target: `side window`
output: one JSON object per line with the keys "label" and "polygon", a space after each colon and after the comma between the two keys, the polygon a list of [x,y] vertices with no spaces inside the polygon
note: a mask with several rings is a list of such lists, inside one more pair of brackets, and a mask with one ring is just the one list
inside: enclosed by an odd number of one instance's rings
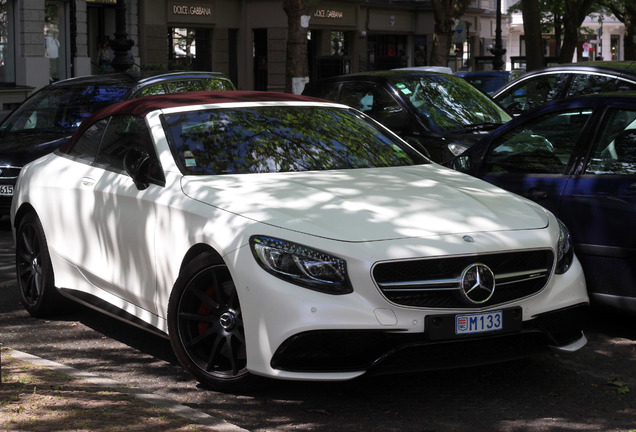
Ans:
{"label": "side window", "polygon": [[145,96],[160,95],[165,94],[166,92],[162,84],[151,86],[141,89],[138,94],[135,95],[135,97]]}
{"label": "side window", "polygon": [[370,92],[373,85],[368,83],[349,82],[343,84],[340,93],[339,102],[346,105],[367,113],[371,110],[373,103],[373,96]]}
{"label": "side window", "polygon": [[132,148],[137,147],[141,147],[156,159],[155,153],[147,127],[144,120],[138,117],[126,115],[120,116],[113,116],[107,128],[94,163],[102,165],[105,168],[124,171],[123,161],[127,151]]}
{"label": "side window", "polygon": [[235,88],[231,81],[223,78],[219,78],[217,79],[207,79],[201,80],[201,84],[204,90],[208,91],[227,90],[234,90]]}
{"label": "side window", "polygon": [[340,89],[340,83],[336,83],[326,87],[325,88],[322,94],[316,96],[318,97],[332,101],[337,102],[338,102],[338,92]]}
{"label": "side window", "polygon": [[484,167],[485,171],[490,173],[563,174],[573,152],[579,137],[593,111],[586,109],[576,109],[562,112],[558,114],[550,114],[539,117],[508,133],[496,141],[486,156]]}
{"label": "side window", "polygon": [[186,80],[182,81],[173,81],[165,83],[169,93],[180,93],[185,92],[200,91],[204,90],[204,89],[200,80]]}
{"label": "side window", "polygon": [[609,76],[593,74],[575,74],[569,88],[567,96],[573,96],[606,92],[612,92],[626,90],[632,90],[636,89],[636,85],[630,82],[618,79],[618,78]]}
{"label": "side window", "polygon": [[404,112],[402,108],[394,98],[384,88],[372,83],[344,83],[340,95],[340,102],[353,107],[372,117],[389,128],[394,129],[401,130],[407,127],[408,123],[405,118]]}
{"label": "side window", "polygon": [[548,74],[527,79],[511,89],[506,93],[497,98],[499,103],[515,115],[544,104],[549,101],[554,100],[559,94],[567,78],[567,74]]}
{"label": "side window", "polygon": [[601,134],[594,147],[589,161],[585,171],[586,174],[594,174],[598,175],[603,174],[636,174],[636,111],[630,110],[616,110],[609,111],[601,127]]}
{"label": "side window", "polygon": [[110,119],[102,119],[91,126],[82,134],[68,153],[68,154],[85,160],[89,162],[93,162],[97,153],[105,130]]}

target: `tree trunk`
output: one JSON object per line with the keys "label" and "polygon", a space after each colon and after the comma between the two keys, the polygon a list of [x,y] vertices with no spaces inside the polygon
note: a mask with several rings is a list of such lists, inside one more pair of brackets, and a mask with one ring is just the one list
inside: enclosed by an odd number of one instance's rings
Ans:
{"label": "tree trunk", "polygon": [[301,93],[305,84],[309,79],[309,72],[307,52],[307,23],[302,22],[304,15],[308,20],[309,12],[306,0],[283,0],[283,8],[287,15],[288,19],[288,33],[286,51],[286,61],[285,92],[290,93]]}
{"label": "tree trunk", "polygon": [[541,26],[541,20],[538,0],[521,0],[521,4],[525,37],[526,57],[526,70],[530,71],[544,67],[545,63],[543,48],[543,44]]}
{"label": "tree trunk", "polygon": [[471,0],[431,0],[434,17],[434,27],[433,42],[430,63],[435,66],[448,66],[449,56],[451,48],[453,34],[455,30],[455,19],[459,19],[469,4]]}
{"label": "tree trunk", "polygon": [[625,32],[624,39],[624,60],[636,60],[636,42],[633,40],[636,36],[636,7],[626,7],[624,15]]}
{"label": "tree trunk", "polygon": [[446,0],[432,0],[434,19],[434,25],[433,42],[430,63],[435,66],[448,66],[448,62],[453,28],[452,27],[453,23],[452,16],[452,6],[450,1]]}
{"label": "tree trunk", "polygon": [[564,33],[562,49],[559,55],[559,63],[568,63],[572,62],[575,53],[578,46],[578,42],[579,30],[583,22],[594,4],[595,0],[569,0],[564,3],[566,9],[563,20],[564,28]]}
{"label": "tree trunk", "polygon": [[554,27],[555,49],[555,55],[558,57],[560,54],[562,42],[562,29],[563,31],[562,16],[558,12],[556,6],[553,14],[554,18]]}

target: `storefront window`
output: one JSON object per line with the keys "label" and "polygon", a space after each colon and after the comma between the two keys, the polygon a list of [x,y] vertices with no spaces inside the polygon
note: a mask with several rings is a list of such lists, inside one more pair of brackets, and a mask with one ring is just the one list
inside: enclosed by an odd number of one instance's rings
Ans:
{"label": "storefront window", "polygon": [[170,29],[170,50],[171,48],[170,58],[174,65],[181,68],[185,67],[189,69],[202,71],[207,70],[211,70],[211,50],[209,49],[210,43],[210,30],[199,28],[179,28],[175,27]]}
{"label": "storefront window", "polygon": [[426,35],[419,35],[415,37],[414,63],[412,64],[415,66],[428,66],[427,44],[427,40]]}
{"label": "storefront window", "polygon": [[370,35],[368,38],[367,50],[368,48],[368,64],[369,70],[382,70],[403,67],[407,66],[407,58],[406,54],[407,40],[406,36],[390,35]]}
{"label": "storefront window", "polygon": [[50,65],[50,82],[54,82],[67,77],[66,68],[66,52],[65,33],[64,31],[66,23],[65,8],[65,2],[61,1],[45,1],[45,8],[44,40],[45,50],[45,57],[49,59]]}
{"label": "storefront window", "polygon": [[345,37],[344,32],[338,31],[331,31],[331,56],[343,56],[347,55],[347,50],[345,44]]}
{"label": "storefront window", "polygon": [[13,36],[14,32],[13,21],[13,1],[0,0],[0,83],[7,84],[11,84],[15,83],[14,61],[14,43]]}

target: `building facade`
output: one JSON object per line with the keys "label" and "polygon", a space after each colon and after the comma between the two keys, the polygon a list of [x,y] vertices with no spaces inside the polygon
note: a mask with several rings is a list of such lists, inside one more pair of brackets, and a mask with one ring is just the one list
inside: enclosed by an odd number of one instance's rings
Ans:
{"label": "building facade", "polygon": [[[280,0],[127,0],[118,6],[125,7],[125,30],[133,45],[131,50],[136,69],[155,70],[176,69],[211,70],[227,73],[239,89],[283,91],[285,83],[287,19]],[[117,30],[117,0],[0,0],[0,110],[11,109],[33,91],[56,80],[108,71],[113,52],[107,47]],[[430,0],[322,0],[305,20],[308,40],[309,79],[360,71],[429,65],[433,38],[433,15]],[[490,69],[495,36],[497,0],[473,0],[461,20],[457,20],[449,65],[453,69]],[[516,15],[507,15],[508,1],[502,0],[502,45],[508,50],[505,58],[508,70],[513,66],[512,57],[524,55],[523,28]],[[606,19],[599,27],[604,26],[604,33],[598,33],[599,46],[607,59],[620,59],[620,26]]]}

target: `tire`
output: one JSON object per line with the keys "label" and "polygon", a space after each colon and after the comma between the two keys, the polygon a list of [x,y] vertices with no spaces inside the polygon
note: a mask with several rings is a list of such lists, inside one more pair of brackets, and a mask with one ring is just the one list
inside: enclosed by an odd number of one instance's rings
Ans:
{"label": "tire", "polygon": [[256,389],[259,379],[247,371],[247,356],[243,320],[237,292],[228,269],[222,260],[207,254],[198,256],[182,270],[169,299],[168,312],[168,326],[171,345],[181,365],[205,387],[218,391],[240,393]]}
{"label": "tire", "polygon": [[23,305],[30,315],[37,317],[46,317],[61,313],[65,308],[67,301],[58,291],[54,284],[54,274],[43,228],[39,219],[34,212],[30,212],[21,220],[16,233],[16,270],[18,286]]}

